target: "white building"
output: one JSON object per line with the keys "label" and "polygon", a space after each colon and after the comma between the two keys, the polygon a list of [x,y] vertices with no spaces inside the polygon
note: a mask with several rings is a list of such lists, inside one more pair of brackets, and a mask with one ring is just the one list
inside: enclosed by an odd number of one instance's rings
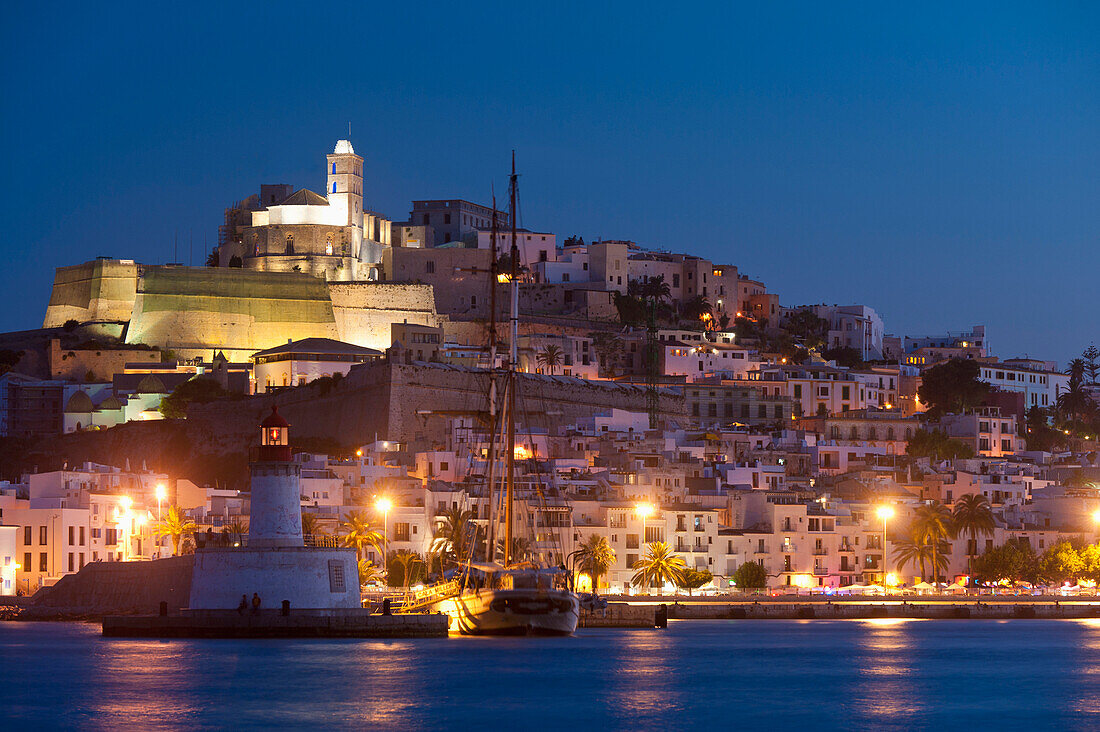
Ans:
{"label": "white building", "polygon": [[1014,359],[999,363],[982,363],[978,379],[1002,391],[1018,392],[1024,394],[1024,406],[1026,410],[1032,407],[1048,408],[1056,405],[1058,396],[1068,388],[1069,378],[1067,374],[1060,373],[1053,368],[1044,368],[1050,364],[1023,359]]}
{"label": "white building", "polygon": [[330,377],[337,374],[345,375],[357,364],[380,359],[383,354],[377,350],[325,338],[308,338],[297,341],[290,341],[286,344],[254,353],[250,359],[255,363],[253,378],[253,393],[265,392],[274,388],[303,385],[321,377]]}

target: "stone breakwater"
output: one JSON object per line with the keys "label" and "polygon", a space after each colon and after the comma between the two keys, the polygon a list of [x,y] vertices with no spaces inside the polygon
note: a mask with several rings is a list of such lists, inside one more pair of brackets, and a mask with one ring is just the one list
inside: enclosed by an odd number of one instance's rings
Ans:
{"label": "stone breakwater", "polygon": [[668,603],[651,602],[611,603],[603,610],[582,611],[579,627],[655,627],[664,611],[670,620],[751,619],[837,619],[860,620],[892,618],[905,619],[1075,619],[1100,618],[1100,600],[1054,599],[990,600],[970,598],[825,601],[745,600],[741,601]]}
{"label": "stone breakwater", "polygon": [[378,615],[365,610],[290,610],[285,614],[277,610],[267,610],[257,614],[220,611],[190,611],[177,616],[110,616],[103,618],[102,629],[104,636],[138,638],[282,638],[305,637],[393,638],[446,637],[448,632],[449,618],[442,614]]}

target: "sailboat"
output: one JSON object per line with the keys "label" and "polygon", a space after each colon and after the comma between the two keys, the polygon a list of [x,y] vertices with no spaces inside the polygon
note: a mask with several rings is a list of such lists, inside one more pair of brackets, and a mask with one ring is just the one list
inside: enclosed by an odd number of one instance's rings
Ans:
{"label": "sailboat", "polygon": [[[467,561],[451,580],[425,589],[413,596],[405,606],[411,608],[434,608],[451,616],[451,630],[473,635],[569,635],[576,631],[579,618],[579,598],[572,590],[570,574],[562,567],[540,566],[538,562],[516,561],[514,536],[516,403],[518,352],[518,282],[519,278],[517,236],[517,178],[513,153],[510,193],[511,218],[509,356],[502,378],[505,402],[503,416],[504,449],[503,532],[502,563],[494,561],[497,554],[491,522],[487,533],[485,562]],[[498,279],[496,251],[497,222],[495,196],[491,238],[490,299],[491,318],[489,355],[490,381],[489,406],[491,433],[489,448],[488,486],[492,500],[497,417],[496,320],[495,290]]]}

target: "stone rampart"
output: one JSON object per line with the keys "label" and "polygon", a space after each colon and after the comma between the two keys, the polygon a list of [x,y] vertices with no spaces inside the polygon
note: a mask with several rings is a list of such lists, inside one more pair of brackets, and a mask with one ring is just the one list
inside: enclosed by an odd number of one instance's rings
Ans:
{"label": "stone rampart", "polygon": [[[430,363],[399,364],[385,361],[356,367],[334,387],[322,394],[323,387],[311,384],[241,401],[191,406],[188,431],[208,432],[225,445],[254,439],[255,427],[274,402],[291,423],[295,439],[333,440],[349,448],[381,438],[409,443],[414,448],[444,443],[451,418],[481,415],[487,410],[488,374],[483,371]],[[645,388],[606,381],[589,381],[573,377],[520,374],[518,417],[520,424],[555,432],[598,409],[614,408],[645,412]],[[662,389],[659,403],[664,416],[682,421],[687,416],[683,396]]]}
{"label": "stone rampart", "polygon": [[57,268],[50,298],[43,324],[44,328],[62,327],[68,319],[80,322],[125,322],[130,320],[136,296],[137,267],[134,263],[115,260],[96,260],[72,266]]}
{"label": "stone rampart", "polygon": [[383,350],[392,345],[390,324],[405,322],[436,327],[445,319],[436,314],[433,288],[429,285],[419,284],[364,282],[329,282],[328,287],[340,340],[362,346]]}
{"label": "stone rampart", "polygon": [[170,613],[188,605],[194,556],[182,556],[145,562],[95,562],[87,565],[75,574],[64,576],[54,585],[40,589],[34,596],[27,617],[62,612],[92,615],[142,613],[157,613],[161,601],[168,601]]}
{"label": "stone rampart", "polygon": [[260,272],[235,268],[144,266],[139,269],[136,300],[126,340],[130,343],[143,343],[186,353],[197,351],[208,355],[213,350],[224,350],[238,356],[294,340],[311,337],[337,338],[338,333],[325,282],[308,275],[296,273]]}

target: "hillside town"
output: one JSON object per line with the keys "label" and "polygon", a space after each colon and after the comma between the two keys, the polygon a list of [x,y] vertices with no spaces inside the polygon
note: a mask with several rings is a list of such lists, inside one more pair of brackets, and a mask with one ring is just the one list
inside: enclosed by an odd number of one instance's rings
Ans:
{"label": "hillside town", "polygon": [[[195,551],[206,544],[247,544],[250,491],[240,476],[262,416],[276,407],[289,421],[306,541],[354,546],[364,586],[416,587],[472,555],[491,559],[496,549],[486,544],[501,516],[492,476],[503,446],[492,416],[493,375],[508,367],[519,375],[521,401],[516,409],[514,555],[575,572],[580,587],[603,594],[764,591],[801,594],[1052,587],[1089,591],[1100,577],[1100,351],[1083,337],[1082,355],[1068,363],[998,352],[981,324],[943,333],[894,334],[872,304],[807,304],[726,263],[621,240],[591,240],[523,227],[510,209],[458,199],[413,201],[405,221],[371,210],[364,196],[364,160],[344,139],[325,158],[325,193],[273,183],[227,207],[217,243],[203,268],[106,258],[58,269],[42,329],[0,335],[0,433],[5,457],[0,496],[0,592],[29,595],[95,563],[150,561]],[[188,459],[150,448],[174,441]],[[514,322],[515,344],[503,324]]]}

